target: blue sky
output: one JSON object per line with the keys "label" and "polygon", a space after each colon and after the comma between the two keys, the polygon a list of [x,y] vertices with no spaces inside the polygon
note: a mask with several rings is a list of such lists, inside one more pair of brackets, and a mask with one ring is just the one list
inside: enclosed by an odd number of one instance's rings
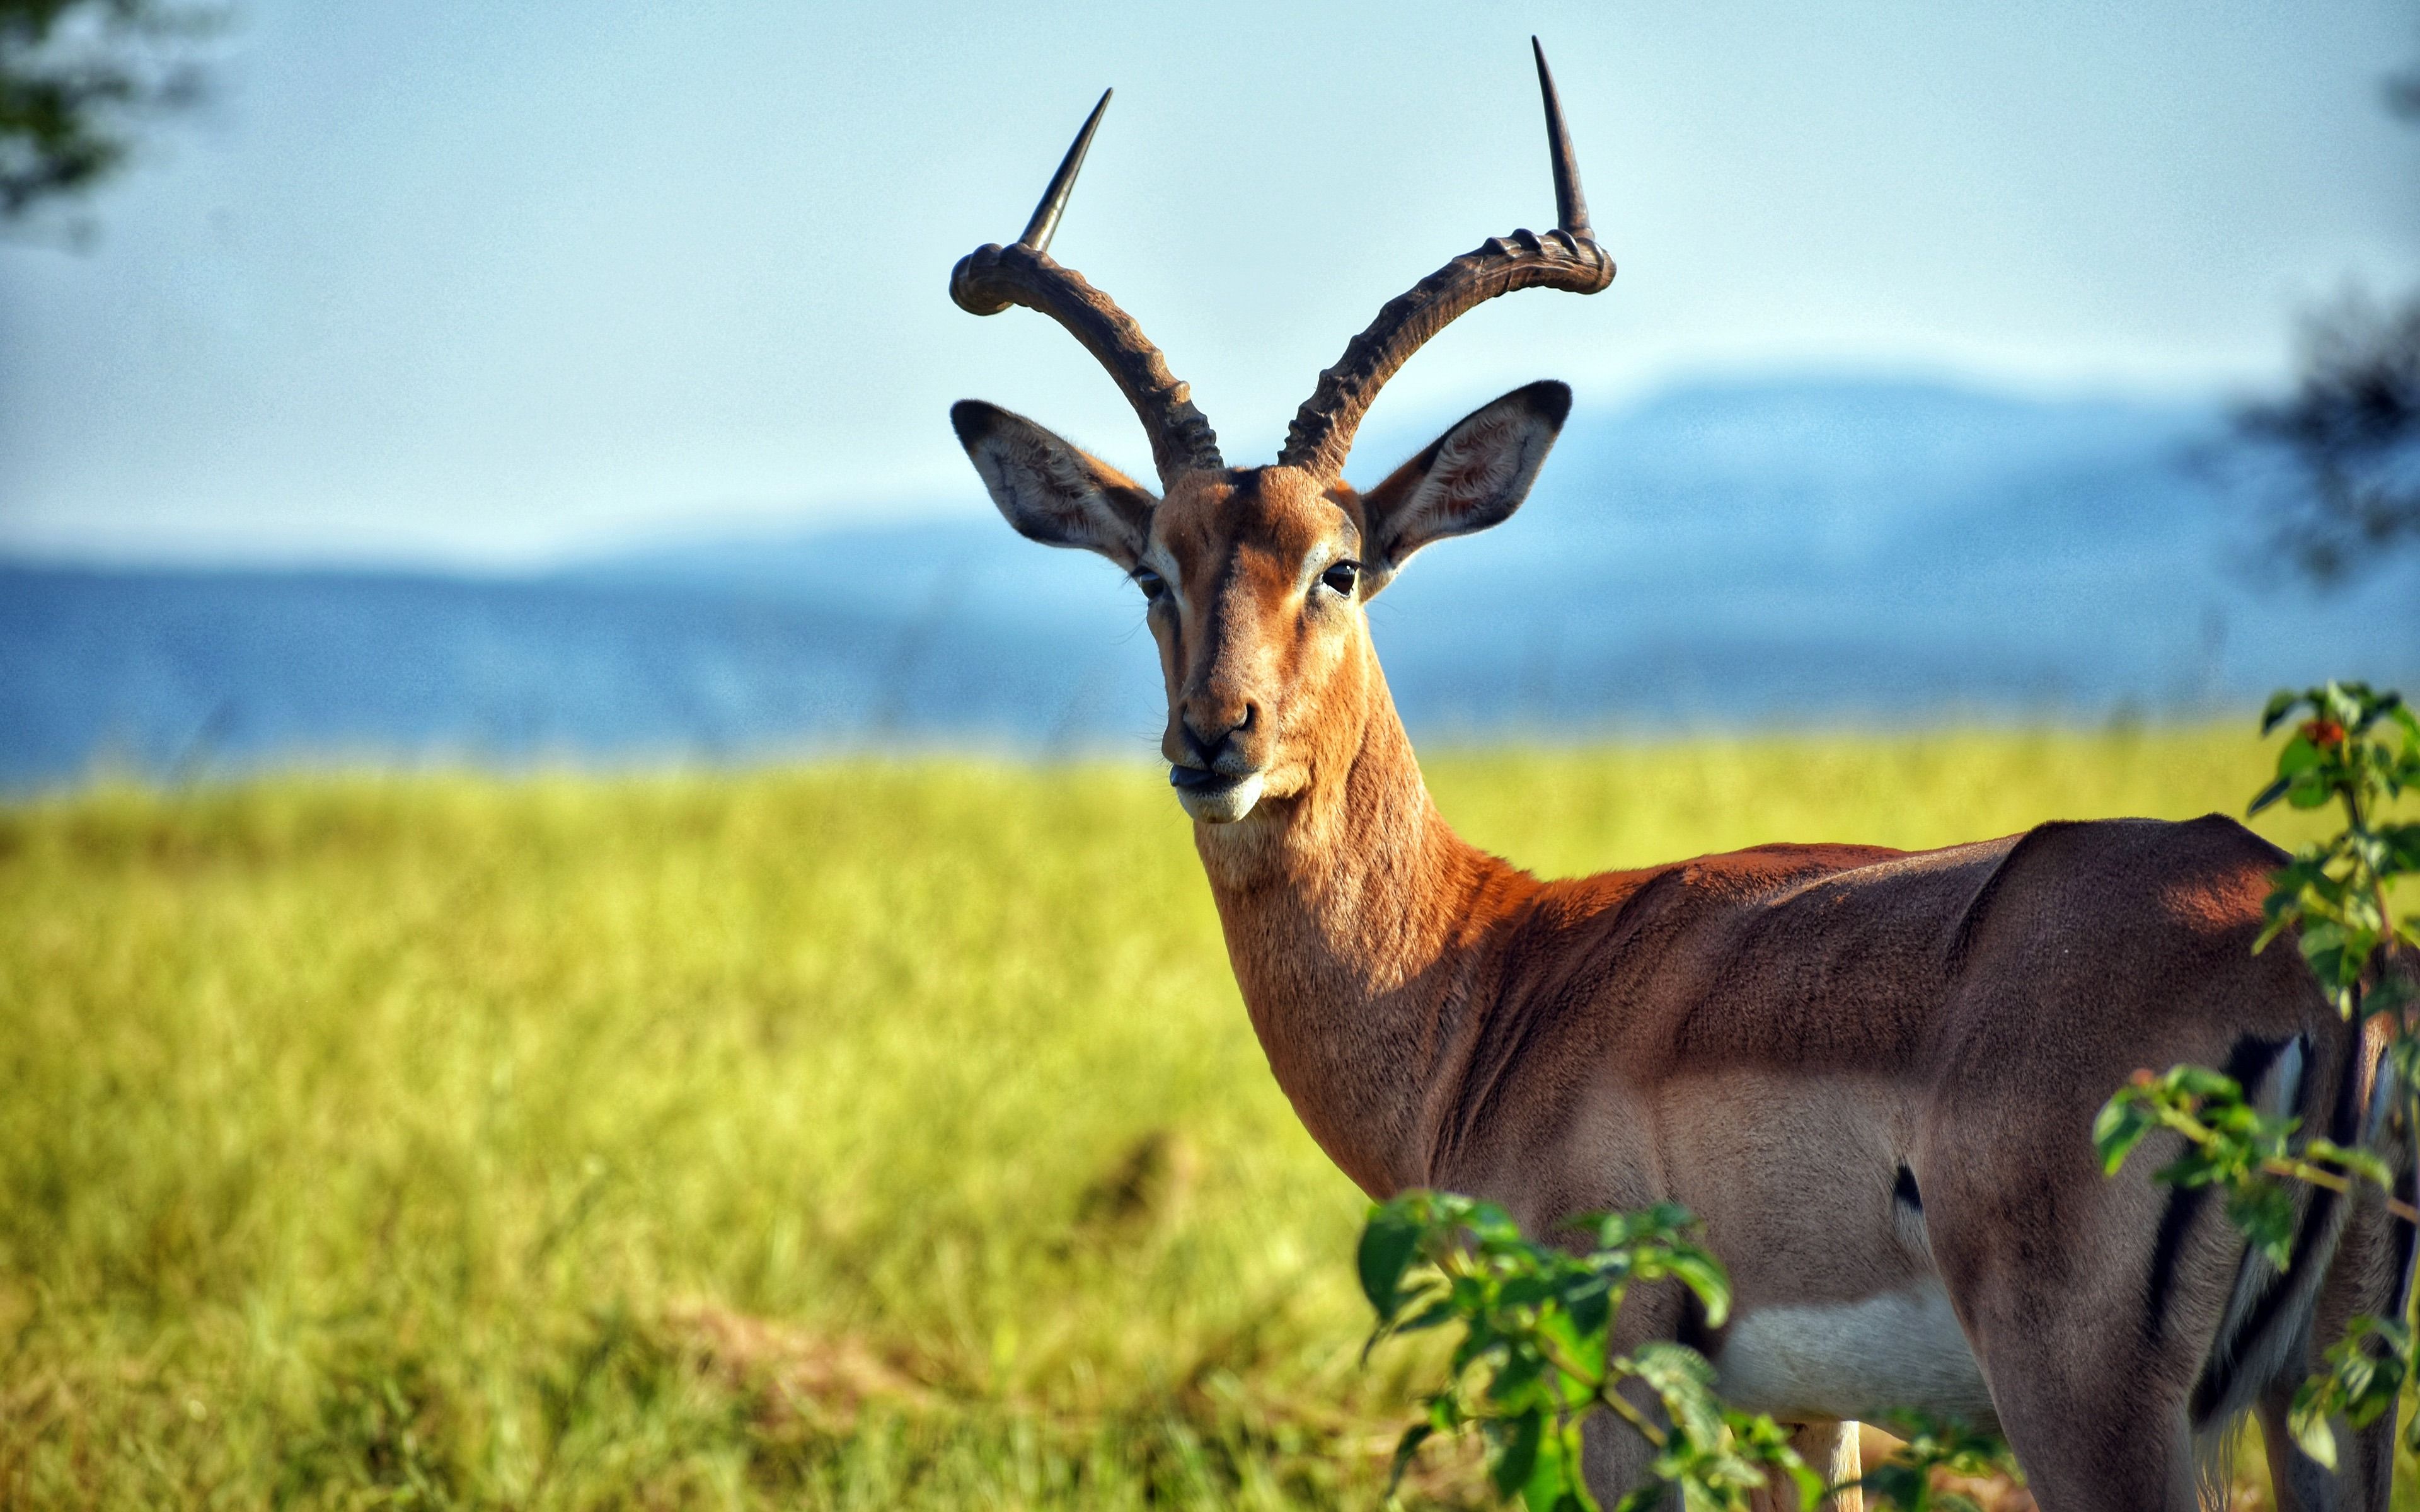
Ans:
{"label": "blue sky", "polygon": [[1597,224],[1622,273],[1595,300],[1533,292],[1484,307],[1435,342],[1390,387],[1372,428],[1428,419],[1538,376],[1563,376],[1599,407],[1693,376],[1780,369],[1936,372],[2039,391],[2230,392],[2285,373],[2294,313],[2353,284],[2396,290],[2420,275],[2420,137],[2380,109],[2380,80],[2420,54],[2420,10],[2408,3],[1735,4],[1163,8],[251,2],[223,53],[218,103],[153,138],[142,164],[91,204],[102,234],[91,252],[0,243],[0,549],[116,559],[527,562],[638,536],[984,507],[943,419],[953,398],[990,397],[1139,467],[1143,448],[1116,393],[1063,332],[1027,311],[977,321],[946,300],[946,272],[974,244],[1011,238],[1097,90],[1119,90],[1054,250],[1135,312],[1202,400],[1236,461],[1272,454],[1293,407],[1378,304],[1459,250],[1553,213],[1526,38],[1542,33],[1562,86]]}

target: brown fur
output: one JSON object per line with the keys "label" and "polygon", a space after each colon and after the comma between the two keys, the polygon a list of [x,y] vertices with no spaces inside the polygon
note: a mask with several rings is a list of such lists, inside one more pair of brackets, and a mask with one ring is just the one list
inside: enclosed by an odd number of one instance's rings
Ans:
{"label": "brown fur", "polygon": [[[1261,776],[1260,799],[1236,823],[1196,823],[1196,840],[1243,995],[1274,1074],[1314,1139],[1372,1196],[1426,1185],[1494,1197],[1537,1232],[1575,1212],[1675,1199],[1699,1214],[1734,1283],[1736,1317],[1766,1307],[1852,1303],[1939,1276],[2044,1508],[2176,1508],[2193,1504],[2189,1400],[2216,1344],[2243,1246],[2214,1209],[2188,1211],[2167,1253],[2158,1240],[2172,1196],[2141,1156],[2114,1182],[2100,1174],[2088,1134],[2095,1110],[2137,1068],[2225,1063],[2240,1042],[2308,1040],[2309,1107],[2338,1106],[2366,1065],[2290,951],[2251,952],[2275,850],[2227,819],[2072,823],[1932,853],[1792,843],[1548,883],[1458,839],[1433,806],[1373,649],[1362,605],[1425,540],[1499,520],[1483,478],[1459,493],[1426,484],[1442,447],[1458,439],[1476,476],[1511,429],[1561,422],[1514,394],[1468,420],[1368,495],[1286,467],[1184,476],[1152,512],[1132,561],[1161,572],[1171,589],[1149,612],[1167,684],[1171,763]],[[2337,1319],[2386,1287],[2385,1237],[2374,1215],[2357,1219],[2325,1311]],[[2371,1436],[2344,1475],[2311,1504],[2368,1508],[2383,1443]],[[1609,1496],[1640,1473],[1635,1442],[1605,1432],[1591,1440],[1591,1476]],[[1630,1331],[1671,1336],[1689,1323],[1672,1297],[1634,1309]],[[1316,588],[1323,564],[1368,554],[1357,600]],[[1921,1240],[1893,1206],[1901,1170],[1921,1192]]]}

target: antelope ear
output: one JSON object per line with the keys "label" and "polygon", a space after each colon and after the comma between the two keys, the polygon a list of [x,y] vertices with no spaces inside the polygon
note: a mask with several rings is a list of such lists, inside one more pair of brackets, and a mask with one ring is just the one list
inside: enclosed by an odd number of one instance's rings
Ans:
{"label": "antelope ear", "polygon": [[1156,498],[1125,475],[1029,420],[987,403],[966,399],[951,408],[952,425],[1000,511],[1019,533],[1047,545],[1089,548],[1130,570],[1140,563]]}
{"label": "antelope ear", "polygon": [[1370,540],[1366,567],[1377,571],[1383,583],[1417,550],[1435,539],[1484,530],[1508,518],[1524,500],[1571,409],[1572,394],[1568,385],[1548,379],[1511,392],[1466,416],[1362,498]]}

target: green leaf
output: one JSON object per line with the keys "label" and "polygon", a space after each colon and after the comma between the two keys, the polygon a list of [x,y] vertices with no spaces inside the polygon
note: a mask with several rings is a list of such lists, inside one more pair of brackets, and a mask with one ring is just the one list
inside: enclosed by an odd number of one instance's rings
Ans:
{"label": "green leaf", "polygon": [[2173,1067],[2164,1079],[2167,1084],[2194,1096],[2203,1098],[2223,1098],[2240,1102],[2242,1096],[2241,1085],[2233,1078],[2212,1069],[2190,1064]]}
{"label": "green leaf", "polygon": [[1518,1227],[1501,1207],[1493,1203],[1459,1197],[1460,1211],[1456,1214],[1461,1227],[1467,1228],[1475,1238],[1484,1243],[1500,1243],[1520,1244],[1524,1242]]}
{"label": "green leaf", "polygon": [[1579,1466],[1574,1445],[1560,1430],[1544,1433],[1529,1474],[1521,1486],[1519,1494],[1528,1512],[1575,1512],[1590,1504],[1581,1499],[1586,1491],[1579,1479]]}
{"label": "green leaf", "polygon": [[1489,1324],[1482,1315],[1464,1318],[1465,1335],[1452,1353],[1450,1364],[1452,1372],[1457,1376],[1483,1359],[1500,1354],[1505,1347],[1503,1335]]}
{"label": "green leaf", "polygon": [[1544,1359],[1534,1349],[1515,1348],[1498,1367],[1487,1389],[1489,1399],[1508,1406],[1516,1404],[1532,1395],[1531,1389],[1539,1382],[1546,1368]]}
{"label": "green leaf", "polygon": [[1669,1262],[1669,1271],[1698,1296],[1704,1308],[1707,1326],[1716,1328],[1723,1326],[1728,1317],[1730,1296],[1727,1274],[1712,1256],[1692,1245],[1674,1251]]}
{"label": "green leaf", "polygon": [[1435,1431],[1432,1424],[1420,1421],[1407,1428],[1399,1440],[1393,1455],[1386,1494],[1392,1497],[1414,1460],[1420,1446]]}
{"label": "green leaf", "polygon": [[1544,1412],[1534,1408],[1510,1420],[1510,1427],[1491,1468],[1491,1476],[1499,1495],[1509,1498],[1518,1492],[1528,1482],[1536,1464],[1540,1440],[1544,1426]]}
{"label": "green leaf", "polygon": [[2115,1176],[2124,1161],[2156,1125],[2153,1116],[2132,1088],[2124,1089],[2103,1105],[2094,1121],[2093,1141],[2102,1162],[2104,1175]]}
{"label": "green leaf", "polygon": [[1672,1342],[1652,1341],[1640,1345],[1629,1358],[1632,1372],[1657,1393],[1674,1427],[1697,1443],[1712,1443],[1721,1431],[1721,1410],[1713,1394],[1713,1370],[1709,1363],[1694,1350]]}
{"label": "green leaf", "polygon": [[1600,1278],[1590,1277],[1584,1284],[1566,1289],[1561,1303],[1573,1327],[1583,1335],[1601,1334],[1606,1328],[1611,1309],[1611,1289]]}
{"label": "green leaf", "polygon": [[2282,1270],[2289,1266],[2294,1234],[2294,1207],[2291,1193],[2280,1182],[2248,1178],[2237,1183],[2227,1201],[2227,1216],[2275,1267]]}
{"label": "green leaf", "polygon": [[1398,1305],[1402,1277],[1418,1254],[1422,1227],[1396,1203],[1373,1209],[1361,1236],[1357,1255],[1359,1278],[1366,1296],[1383,1321],[1391,1320]]}
{"label": "green leaf", "polygon": [[2336,1451],[2335,1434],[2324,1411],[2306,1408],[2299,1401],[2288,1419],[2289,1432],[2304,1454],[2332,1472],[2336,1466]]}
{"label": "green leaf", "polygon": [[2347,932],[2343,926],[2334,921],[2323,920],[2316,923],[2306,923],[2300,933],[2299,946],[2306,959],[2326,955],[2341,953],[2347,941]]}
{"label": "green leaf", "polygon": [[1419,1332],[1441,1325],[1453,1319],[1457,1311],[1450,1298],[1432,1304],[1409,1319],[1396,1326],[1394,1332],[1398,1334],[1407,1334]]}

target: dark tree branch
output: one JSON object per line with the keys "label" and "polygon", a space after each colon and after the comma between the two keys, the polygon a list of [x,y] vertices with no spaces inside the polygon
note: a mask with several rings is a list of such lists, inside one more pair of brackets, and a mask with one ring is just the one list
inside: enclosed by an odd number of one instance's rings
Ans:
{"label": "dark tree branch", "polygon": [[2300,568],[2320,582],[2343,579],[2395,550],[2420,544],[2420,295],[2392,312],[2381,312],[2366,301],[2350,301],[2310,320],[2302,374],[2294,392],[2281,400],[2245,407],[2235,416],[2234,428],[2273,506],[2276,540]]}
{"label": "dark tree branch", "polygon": [[[2420,547],[2420,291],[2390,310],[2356,295],[2305,320],[2301,375],[2294,392],[2282,399],[2243,407],[2233,416],[2234,456],[2272,506],[2273,536],[2285,557],[2308,578],[2322,584],[2350,579],[2404,549]],[[2388,110],[2403,120],[2420,125],[2420,67],[2390,76],[2383,85]]]}
{"label": "dark tree branch", "polygon": [[130,130],[138,117],[190,106],[201,97],[204,74],[190,55],[193,46],[221,26],[223,12],[160,0],[0,0],[0,224],[21,220],[39,205],[85,192],[125,162],[131,148]]}

